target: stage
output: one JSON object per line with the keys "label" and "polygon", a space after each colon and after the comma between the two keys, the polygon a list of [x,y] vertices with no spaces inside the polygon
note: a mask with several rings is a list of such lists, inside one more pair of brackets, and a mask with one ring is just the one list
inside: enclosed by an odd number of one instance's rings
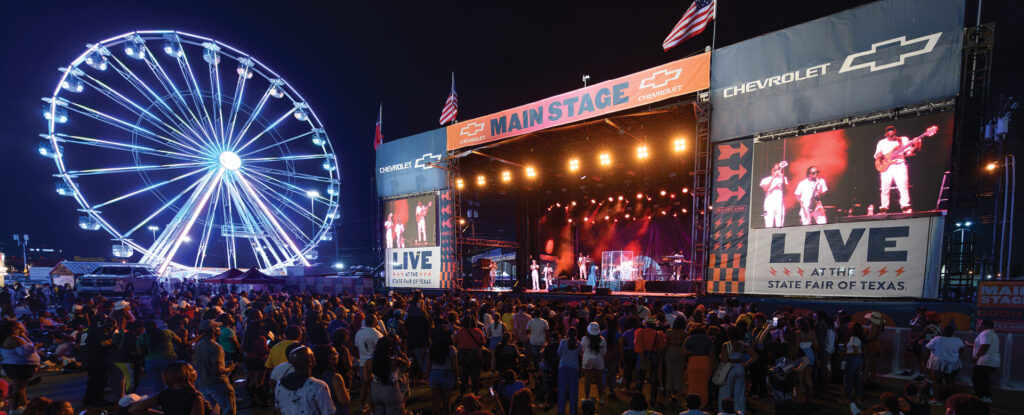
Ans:
{"label": "stage", "polygon": [[618,298],[639,297],[684,299],[693,298],[697,298],[697,293],[658,292],[616,291],[610,291],[607,293],[585,292],[559,291],[535,290],[526,290],[518,293],[505,289],[488,289],[472,288],[463,291],[474,294],[490,294],[494,295],[503,294],[528,294],[536,296],[540,296],[556,298]]}
{"label": "stage", "polygon": [[[704,282],[689,280],[649,281],[619,281],[600,283],[596,288],[588,284],[586,280],[559,279],[555,281],[551,290],[544,287],[544,280],[539,281],[543,289],[538,290],[527,289],[520,292],[525,294],[563,296],[567,295],[578,296],[601,296],[621,297],[640,296],[674,298],[687,298],[696,297],[701,291]],[[475,287],[465,289],[465,291],[475,293],[514,293],[513,287],[508,286],[501,286],[489,288]],[[522,281],[529,286],[528,280]]]}

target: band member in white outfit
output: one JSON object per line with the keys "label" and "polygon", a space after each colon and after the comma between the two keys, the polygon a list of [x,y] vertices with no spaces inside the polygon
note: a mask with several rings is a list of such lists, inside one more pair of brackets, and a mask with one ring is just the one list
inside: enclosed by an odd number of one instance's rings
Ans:
{"label": "band member in white outfit", "polygon": [[553,274],[553,270],[550,263],[545,263],[543,270],[543,275],[547,289],[550,291],[553,286],[553,279],[552,281]]}
{"label": "band member in white outfit", "polygon": [[765,194],[764,205],[764,210],[765,228],[782,227],[785,213],[785,208],[783,199],[784,187],[789,184],[787,177],[782,173],[782,169],[789,164],[785,161],[773,165],[770,176],[763,178],[760,183],[760,187],[764,190]]}
{"label": "band member in white outfit", "polygon": [[491,262],[489,269],[489,282],[487,288],[493,289],[496,281],[497,273],[497,266],[495,262]]}
{"label": "band member in white outfit", "polygon": [[905,157],[914,156],[921,147],[921,138],[935,135],[938,129],[937,125],[930,127],[920,136],[910,139],[905,136],[897,136],[897,129],[893,126],[887,126],[884,130],[884,136],[877,144],[874,156],[876,168],[880,174],[880,198],[879,213],[883,214],[888,213],[890,202],[889,196],[892,184],[894,181],[900,194],[899,202],[901,210],[908,213],[912,211],[910,197],[908,189],[908,171]]}
{"label": "band member in white outfit", "polygon": [[800,212],[799,211],[802,225],[818,224],[824,224],[827,222],[824,209],[820,199],[828,190],[827,186],[824,179],[819,177],[820,171],[816,166],[812,165],[806,169],[807,178],[801,181],[798,185],[794,193],[799,200],[801,205]]}
{"label": "band member in white outfit", "polygon": [[423,205],[422,202],[418,202],[415,212],[416,219],[417,225],[417,242],[427,242],[426,224],[425,219],[428,213],[428,210],[432,203],[428,203],[427,205]]}
{"label": "band member in white outfit", "polygon": [[532,260],[530,267],[531,276],[532,282],[532,290],[539,290],[539,270],[540,268],[536,261],[537,260]]}
{"label": "band member in white outfit", "polygon": [[401,220],[395,220],[394,230],[396,241],[397,248],[405,248],[404,237],[403,238],[405,227]]}
{"label": "band member in white outfit", "polygon": [[589,261],[587,256],[586,256],[581,252],[579,255],[577,264],[579,269],[579,278],[582,280],[587,278],[588,270],[588,265]]}
{"label": "band member in white outfit", "polygon": [[394,246],[394,236],[393,232],[394,226],[393,217],[393,213],[389,213],[387,219],[384,224],[385,229],[386,247],[388,249],[392,249]]}

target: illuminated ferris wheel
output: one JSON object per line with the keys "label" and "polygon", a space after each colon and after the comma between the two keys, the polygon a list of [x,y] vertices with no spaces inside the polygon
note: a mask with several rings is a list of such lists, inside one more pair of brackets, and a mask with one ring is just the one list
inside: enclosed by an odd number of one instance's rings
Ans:
{"label": "illuminated ferris wheel", "polygon": [[48,128],[38,151],[56,162],[57,194],[74,198],[79,206],[79,227],[88,230],[104,230],[112,236],[114,256],[128,258],[141,253],[140,262],[150,264],[162,275],[169,269],[250,266],[276,271],[288,265],[306,265],[317,257],[316,244],[333,239],[332,224],[338,217],[340,176],[337,158],[320,120],[298,92],[279,75],[248,54],[215,40],[177,31],[139,31],[116,36],[91,45],[63,69],[52,95],[43,99]]}

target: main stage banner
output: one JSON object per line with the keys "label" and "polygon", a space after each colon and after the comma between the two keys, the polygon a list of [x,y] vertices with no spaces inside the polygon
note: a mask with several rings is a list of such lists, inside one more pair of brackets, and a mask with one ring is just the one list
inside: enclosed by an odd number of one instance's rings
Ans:
{"label": "main stage banner", "polygon": [[629,75],[486,116],[458,123],[447,127],[447,149],[452,150],[493,142],[531,132],[571,123],[664,100],[709,88],[710,53],[703,53]]}
{"label": "main stage banner", "polygon": [[995,330],[1004,333],[1024,334],[1024,282],[1016,281],[987,281],[979,283],[978,290],[977,318],[993,320]]}
{"label": "main stage banner", "polygon": [[933,298],[936,294],[943,216],[926,217],[779,228],[752,229],[750,250],[747,256],[746,293],[793,296],[866,297],[877,298],[888,297]]}
{"label": "main stage banner", "polygon": [[441,260],[440,247],[435,246],[422,248],[386,249],[386,283],[389,288],[441,289]]}
{"label": "main stage banner", "polygon": [[442,160],[445,154],[446,131],[443,127],[434,130],[383,143],[376,152],[376,173],[378,197],[388,197],[432,191],[447,187],[445,171],[428,164]]}
{"label": "main stage banner", "polygon": [[770,131],[952,97],[958,91],[964,18],[964,0],[885,0],[872,3],[715,50],[711,74],[712,98],[712,141],[720,141]]}

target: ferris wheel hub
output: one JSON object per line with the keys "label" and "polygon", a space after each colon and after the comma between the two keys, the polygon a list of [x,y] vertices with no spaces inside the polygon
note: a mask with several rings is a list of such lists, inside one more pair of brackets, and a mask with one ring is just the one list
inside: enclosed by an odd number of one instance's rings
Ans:
{"label": "ferris wheel hub", "polygon": [[224,168],[231,171],[236,171],[241,167],[242,161],[238,155],[234,152],[230,151],[225,151],[220,154],[219,159],[219,164]]}

